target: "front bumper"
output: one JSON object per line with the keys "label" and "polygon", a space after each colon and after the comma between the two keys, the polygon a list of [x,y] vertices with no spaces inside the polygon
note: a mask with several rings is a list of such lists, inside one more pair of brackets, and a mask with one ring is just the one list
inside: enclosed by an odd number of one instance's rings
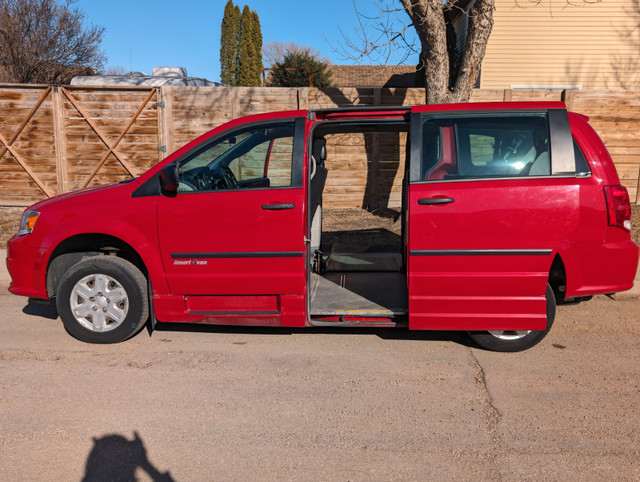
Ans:
{"label": "front bumper", "polygon": [[41,299],[48,299],[46,288],[46,266],[44,261],[46,250],[38,247],[33,247],[29,246],[28,234],[25,236],[15,236],[7,243],[7,257],[6,262],[7,268],[12,280],[9,289],[11,293],[18,295]]}

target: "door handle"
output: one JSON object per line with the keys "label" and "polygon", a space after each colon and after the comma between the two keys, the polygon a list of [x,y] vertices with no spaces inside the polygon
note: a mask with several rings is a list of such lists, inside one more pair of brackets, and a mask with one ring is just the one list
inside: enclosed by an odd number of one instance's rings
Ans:
{"label": "door handle", "polygon": [[265,204],[261,206],[261,209],[266,210],[283,210],[294,209],[296,204],[292,203],[280,203],[278,204]]}
{"label": "door handle", "polygon": [[444,197],[446,198],[426,198],[418,199],[418,204],[421,205],[438,205],[451,203],[455,202],[453,198]]}

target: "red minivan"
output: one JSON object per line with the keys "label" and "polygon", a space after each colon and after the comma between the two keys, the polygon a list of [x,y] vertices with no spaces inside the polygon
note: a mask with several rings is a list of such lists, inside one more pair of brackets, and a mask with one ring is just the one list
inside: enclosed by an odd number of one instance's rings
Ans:
{"label": "red minivan", "polygon": [[[303,110],[254,115],[231,121],[194,140],[139,177],[123,183],[65,194],[38,203],[25,210],[18,234],[9,241],[7,263],[12,279],[10,292],[42,300],[54,299],[67,332],[83,341],[97,343],[120,342],[136,334],[147,321],[289,327],[322,326],[407,327],[411,330],[465,330],[484,349],[515,352],[536,345],[551,328],[557,301],[578,300],[600,293],[611,293],[631,289],[638,262],[638,248],[630,238],[630,201],[605,147],[584,116],[567,112],[563,103],[495,103]],[[330,137],[394,132],[407,139],[402,201],[402,231],[395,248],[379,245],[373,238],[357,249],[347,241],[328,244],[322,221]]]}

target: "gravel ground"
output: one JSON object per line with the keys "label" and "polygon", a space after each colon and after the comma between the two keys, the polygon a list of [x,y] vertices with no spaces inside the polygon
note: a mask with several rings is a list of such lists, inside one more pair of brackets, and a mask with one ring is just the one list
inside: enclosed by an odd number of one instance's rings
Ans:
{"label": "gravel ground", "polygon": [[632,227],[631,234],[632,238],[636,244],[640,245],[640,206],[634,205],[632,208],[632,217],[631,219],[632,223]]}
{"label": "gravel ground", "polygon": [[342,250],[359,252],[368,250],[371,246],[375,246],[375,251],[401,251],[401,227],[402,223],[399,211],[390,209],[378,210],[372,213],[361,209],[324,209],[323,214],[323,225],[322,248],[325,253],[331,252],[333,246],[339,243]]}
{"label": "gravel ground", "polygon": [[548,337],[531,350],[508,355],[474,349],[462,334],[358,329],[282,329],[161,325],[150,337],[146,330],[124,344],[91,346],[72,339],[51,312],[6,293],[6,285],[0,292],[0,480],[196,480],[315,480],[340,481],[437,480],[640,480],[640,418],[637,405],[640,394],[639,307],[637,301],[615,301],[601,295],[586,303],[559,307],[556,321]]}
{"label": "gravel ground", "polygon": [[18,228],[22,214],[25,208],[21,207],[0,207],[0,247],[5,247],[7,242],[13,235],[17,233]]}

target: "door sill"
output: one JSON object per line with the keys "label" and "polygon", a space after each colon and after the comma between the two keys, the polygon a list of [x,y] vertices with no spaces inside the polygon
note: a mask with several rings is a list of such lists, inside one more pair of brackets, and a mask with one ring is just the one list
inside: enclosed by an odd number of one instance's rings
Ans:
{"label": "door sill", "polygon": [[397,321],[386,318],[378,320],[366,319],[359,319],[352,315],[347,316],[341,316],[334,319],[325,318],[321,319],[310,319],[309,324],[314,327],[368,327],[385,328],[408,327],[408,323],[405,321]]}

